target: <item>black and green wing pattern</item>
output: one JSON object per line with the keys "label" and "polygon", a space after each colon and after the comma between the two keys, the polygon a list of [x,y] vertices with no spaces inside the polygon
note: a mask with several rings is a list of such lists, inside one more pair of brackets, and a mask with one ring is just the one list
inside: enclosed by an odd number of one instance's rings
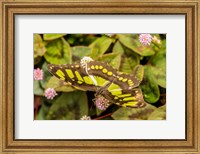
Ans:
{"label": "black and green wing pattern", "polygon": [[82,67],[81,64],[71,64],[59,65],[49,64],[48,67],[49,72],[61,80],[65,81],[67,83],[76,88],[85,90],[90,91],[94,91],[96,92],[95,96],[102,96],[108,100],[110,102],[123,107],[141,107],[145,106],[145,104],[141,90],[137,87],[139,86],[141,81],[142,81],[141,75],[138,75],[137,71],[141,68],[140,67],[136,67],[133,75],[125,74],[120,72],[109,65],[105,63],[97,61],[92,61],[88,63],[86,67]]}

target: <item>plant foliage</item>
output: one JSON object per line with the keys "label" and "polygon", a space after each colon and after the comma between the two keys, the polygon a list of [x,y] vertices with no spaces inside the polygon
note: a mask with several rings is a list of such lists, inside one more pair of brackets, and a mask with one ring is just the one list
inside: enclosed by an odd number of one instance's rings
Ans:
{"label": "plant foliage", "polygon": [[[163,34],[150,34],[156,37],[158,41],[153,40],[149,45],[143,45],[139,40],[139,34],[59,34],[34,34],[34,68],[39,68],[43,70],[43,80],[34,81],[34,94],[36,99],[34,101],[35,105],[35,119],[40,120],[77,120],[86,115],[91,117],[91,119],[110,120],[133,120],[137,119],[142,120],[161,120],[166,119],[166,36]],[[66,83],[58,79],[50,74],[47,69],[47,64],[70,64],[79,62],[84,56],[88,56],[97,61],[101,61],[107,63],[121,72],[132,74],[136,65],[142,65],[144,70],[144,77],[142,73],[143,80],[139,87],[142,89],[144,99],[147,103],[146,107],[142,108],[130,108],[120,107],[114,104],[110,105],[104,112],[96,108],[92,100],[94,99],[94,93],[82,90],[75,89]],[[46,99],[44,93],[47,88],[54,88],[58,94],[54,99],[50,100]]]}

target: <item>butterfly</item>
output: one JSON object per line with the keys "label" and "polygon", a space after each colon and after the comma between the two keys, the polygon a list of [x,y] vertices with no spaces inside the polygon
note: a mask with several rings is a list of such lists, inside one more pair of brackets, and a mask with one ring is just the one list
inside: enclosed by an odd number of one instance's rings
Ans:
{"label": "butterfly", "polygon": [[48,64],[48,71],[59,79],[78,89],[96,92],[95,97],[97,99],[103,97],[109,104],[115,104],[124,107],[136,108],[143,107],[147,104],[144,101],[142,92],[139,86],[142,80],[140,76],[142,76],[137,72],[143,72],[139,70],[141,70],[141,66],[139,64],[135,69],[134,74],[127,74],[120,72],[116,69],[104,62],[96,61],[89,61],[84,67],[81,63],[71,64],[64,64],[60,65]]}

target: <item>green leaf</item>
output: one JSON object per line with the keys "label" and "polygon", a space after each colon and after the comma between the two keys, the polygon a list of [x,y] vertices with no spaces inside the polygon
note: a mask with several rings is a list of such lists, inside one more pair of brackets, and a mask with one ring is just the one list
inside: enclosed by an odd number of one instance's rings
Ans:
{"label": "green leaf", "polygon": [[166,118],[166,105],[164,105],[160,107],[155,110],[148,118],[148,120],[165,120]]}
{"label": "green leaf", "polygon": [[153,58],[151,62],[152,65],[158,68],[163,71],[164,71],[165,74],[166,70],[166,51],[164,50],[162,51],[158,51],[158,52]]}
{"label": "green leaf", "polygon": [[92,51],[91,48],[84,46],[74,46],[76,47],[72,47],[72,53],[73,59],[74,61],[79,60],[85,56],[86,56],[90,55]]}
{"label": "green leaf", "polygon": [[113,53],[124,54],[124,49],[122,45],[119,41],[117,41],[114,46],[112,50]]}
{"label": "green leaf", "polygon": [[40,81],[36,80],[34,80],[34,95],[38,95],[43,96],[44,94],[44,90],[43,89],[40,85]]}
{"label": "green leaf", "polygon": [[104,54],[101,58],[100,56],[97,60],[99,61],[106,62],[113,67],[117,69],[119,69],[119,68],[121,61],[121,55],[116,53],[111,53],[107,54]]}
{"label": "green leaf", "polygon": [[138,35],[131,35],[133,36],[122,34],[118,34],[119,40],[122,44],[133,51],[142,56],[150,56],[154,54],[155,53],[152,47],[148,45],[145,45],[147,46],[141,44],[138,39]]}
{"label": "green leaf", "polygon": [[51,77],[49,81],[47,83],[45,89],[49,88],[53,88],[58,92],[71,92],[77,90],[75,89],[69,85],[67,85],[64,81],[60,80],[54,76],[52,77]]}
{"label": "green leaf", "polygon": [[70,46],[68,42],[63,38],[61,38],[63,43],[63,49],[64,53],[62,61],[63,61],[62,64],[67,64],[65,63],[69,64],[67,63],[72,63],[72,55]]}
{"label": "green leaf", "polygon": [[120,71],[127,73],[129,73],[129,74],[133,72],[134,68],[140,63],[140,58],[138,54],[132,52],[131,54],[126,52],[130,50],[129,49],[125,49],[125,53],[122,57],[120,69]]}
{"label": "green leaf", "polygon": [[160,93],[158,85],[152,73],[151,68],[150,66],[144,66],[144,78],[142,84],[141,82],[141,86],[143,93],[144,99],[149,103],[155,103],[159,100],[160,96]]}
{"label": "green leaf", "polygon": [[103,55],[107,50],[111,44],[112,43],[112,39],[108,37],[104,36],[103,36],[99,38],[98,38],[91,44],[89,46],[92,50],[91,57],[95,59],[96,58]]}
{"label": "green leaf", "polygon": [[45,105],[45,102],[42,102],[42,104],[40,108],[36,117],[36,120],[46,120],[46,116],[49,110],[49,106]]}
{"label": "green leaf", "polygon": [[47,49],[45,47],[46,44],[42,39],[41,35],[37,34],[34,34],[34,58],[37,58],[39,56],[43,56],[45,53]]}
{"label": "green leaf", "polygon": [[46,60],[47,61],[52,64],[67,64],[71,63],[72,56],[71,53],[71,49],[68,42],[63,38],[59,39],[57,39],[52,41],[48,43],[46,47],[47,49],[47,51],[44,56]]}
{"label": "green leaf", "polygon": [[162,50],[157,52],[153,57],[151,61],[152,67],[151,65],[151,70],[154,77],[157,82],[158,85],[164,88],[166,88],[166,53],[165,49]]}
{"label": "green leaf", "polygon": [[96,107],[96,114],[97,116],[101,115],[104,111],[105,110],[101,110]]}
{"label": "green leaf", "polygon": [[116,120],[147,120],[148,118],[151,114],[151,113],[157,108],[149,104],[148,104],[143,108],[125,108],[123,107],[119,109],[115,112],[112,114],[112,118]]}
{"label": "green leaf", "polygon": [[43,75],[43,80],[40,80],[40,83],[43,89],[44,88],[45,90],[46,86],[46,85],[48,81],[52,76],[47,69],[47,63],[46,62],[42,65]]}
{"label": "green leaf", "polygon": [[64,36],[68,34],[44,34],[43,36],[44,40],[54,40]]}
{"label": "green leaf", "polygon": [[142,81],[144,76],[144,69],[143,65],[137,65],[134,69],[134,74],[137,79],[137,80]]}
{"label": "green leaf", "polygon": [[66,38],[69,43],[74,46],[75,45],[80,45],[84,39],[85,34],[68,34],[68,36]]}
{"label": "green leaf", "polygon": [[157,84],[162,87],[165,88],[166,88],[166,73],[162,70],[159,68],[152,66],[150,66],[151,72],[152,70],[152,75],[153,75],[155,79]]}
{"label": "green leaf", "polygon": [[81,45],[87,46],[89,45],[97,39],[97,37],[93,34],[68,34],[68,36],[66,38],[69,43],[74,46]]}
{"label": "green leaf", "polygon": [[129,74],[133,72],[134,68],[140,63],[140,56],[134,52],[131,51],[131,50],[124,46],[118,41],[117,41],[114,46],[113,49],[113,53],[121,54],[122,56],[121,55],[121,60],[120,69],[118,69],[122,72],[129,73]]}
{"label": "green leaf", "polygon": [[55,120],[53,119],[60,120],[79,120],[82,116],[87,115],[88,115],[88,109],[87,96],[85,92],[80,91],[77,91],[73,92],[60,94],[62,95],[56,99],[53,103],[53,104],[49,110],[47,117],[47,119],[50,119]]}

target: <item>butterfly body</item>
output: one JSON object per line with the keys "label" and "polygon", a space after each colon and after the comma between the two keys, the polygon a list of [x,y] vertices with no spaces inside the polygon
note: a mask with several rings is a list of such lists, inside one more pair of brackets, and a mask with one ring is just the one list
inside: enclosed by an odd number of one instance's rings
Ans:
{"label": "butterfly body", "polygon": [[95,96],[98,98],[100,96],[104,97],[106,99],[110,102],[123,107],[143,107],[145,104],[141,90],[138,87],[141,81],[141,80],[137,78],[134,74],[132,75],[126,74],[119,72],[115,69],[109,65],[105,63],[96,61],[91,61],[84,67],[79,64],[75,64],[57,65],[49,64],[48,67],[49,72],[61,80],[62,80],[68,83],[74,87],[80,89],[91,91],[95,91],[96,92]]}

